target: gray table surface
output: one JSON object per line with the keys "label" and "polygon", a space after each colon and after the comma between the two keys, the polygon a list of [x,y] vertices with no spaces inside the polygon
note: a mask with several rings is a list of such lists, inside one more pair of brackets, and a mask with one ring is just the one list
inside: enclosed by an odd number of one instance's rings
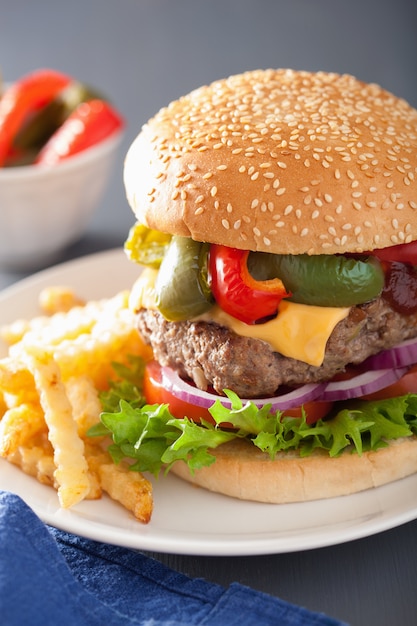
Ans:
{"label": "gray table surface", "polygon": [[[106,91],[127,119],[126,135],[106,195],[92,220],[85,237],[63,253],[57,262],[121,245],[133,220],[125,199],[122,178],[123,156],[139,128],[161,106],[204,83],[249,69],[272,67],[348,72],[366,81],[378,83],[417,106],[417,4],[412,0],[352,0],[343,3],[332,0],[214,0],[207,2],[191,0],[74,0],[70,3],[60,3],[53,0],[0,0],[0,69],[6,81],[39,67],[55,67]],[[416,626],[417,619],[417,520],[371,537],[335,546],[302,552],[248,557],[207,557],[155,554],[158,559],[180,571],[226,585],[236,581],[346,621],[355,626]],[[0,270],[0,290],[24,277],[21,273]]]}

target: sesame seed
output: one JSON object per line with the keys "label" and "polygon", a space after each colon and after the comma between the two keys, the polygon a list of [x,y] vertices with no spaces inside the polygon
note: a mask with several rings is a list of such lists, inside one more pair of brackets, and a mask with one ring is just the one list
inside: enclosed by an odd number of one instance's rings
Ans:
{"label": "sesame seed", "polygon": [[222,226],[227,230],[231,229],[230,228],[230,225],[228,220],[224,218],[223,217],[221,224],[222,222]]}
{"label": "sesame seed", "polygon": [[210,191],[210,193],[212,197],[216,196],[217,192],[217,187],[215,186],[213,186]]}

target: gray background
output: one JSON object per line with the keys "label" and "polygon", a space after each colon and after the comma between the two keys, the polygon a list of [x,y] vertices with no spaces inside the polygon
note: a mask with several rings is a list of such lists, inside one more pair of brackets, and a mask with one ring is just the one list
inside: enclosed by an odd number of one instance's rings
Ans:
{"label": "gray background", "polygon": [[100,233],[109,244],[121,242],[132,222],[132,215],[125,201],[121,175],[124,153],[142,124],[162,106],[194,88],[230,74],[250,69],[273,67],[348,72],[363,80],[377,82],[417,106],[417,3],[411,0],[229,0],[73,0],[66,2],[58,0],[0,0],[0,68],[5,80],[11,80],[37,67],[53,67],[67,72],[105,91],[126,117],[128,125],[117,166],[109,186],[107,196],[93,220],[90,237],[85,241],[85,249],[103,244],[94,241]]}
{"label": "gray background", "polygon": [[[272,67],[348,72],[363,80],[376,82],[417,106],[417,3],[412,0],[177,0],[0,0],[0,67],[6,81],[39,67],[55,67],[105,91],[125,116],[128,124],[125,137],[106,197],[98,209],[84,238],[61,256],[63,260],[122,243],[134,219],[126,201],[121,177],[125,152],[141,126],[160,107],[194,88],[230,74],[250,69]],[[162,561],[181,571],[226,585],[236,581],[350,622],[354,626],[414,626],[417,622],[417,520],[369,538],[327,548],[296,553],[234,558],[155,555]],[[0,288],[22,277],[18,273],[0,272]]]}

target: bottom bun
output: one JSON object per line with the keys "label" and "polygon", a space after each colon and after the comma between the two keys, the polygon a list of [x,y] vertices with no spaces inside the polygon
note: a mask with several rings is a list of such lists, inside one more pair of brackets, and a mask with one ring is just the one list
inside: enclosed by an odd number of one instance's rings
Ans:
{"label": "bottom bun", "polygon": [[212,451],[217,460],[212,465],[198,470],[192,475],[184,462],[178,462],[173,465],[171,471],[191,483],[212,491],[240,499],[279,504],[313,500],[351,494],[391,482],[417,472],[417,436],[393,440],[388,446],[377,451],[364,452],[360,457],[357,453],[344,452],[338,457],[330,458],[326,452],[318,450],[308,457],[300,457],[296,451],[278,453],[274,460],[247,441],[239,440],[224,444]]}

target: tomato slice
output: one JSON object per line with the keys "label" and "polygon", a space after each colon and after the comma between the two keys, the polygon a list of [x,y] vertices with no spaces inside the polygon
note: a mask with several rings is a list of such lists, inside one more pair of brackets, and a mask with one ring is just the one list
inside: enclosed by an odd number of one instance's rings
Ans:
{"label": "tomato slice", "polygon": [[302,406],[298,407],[284,411],[283,417],[289,417],[300,418],[302,415],[302,409],[303,407],[306,415],[306,420],[307,424],[313,424],[320,419],[325,417],[329,413],[333,406],[334,402],[320,401],[311,401],[306,403]]}
{"label": "tomato slice", "polygon": [[389,262],[396,262],[407,263],[413,265],[417,265],[417,240],[406,244],[401,244],[372,251],[372,254],[382,261]]}
{"label": "tomato slice", "polygon": [[247,266],[248,251],[231,248],[221,245],[214,244],[210,245],[209,260],[210,287],[217,303],[224,311],[247,324],[253,324],[257,321],[270,316],[276,315],[279,303],[284,298],[289,296],[281,280],[276,278],[270,280],[258,281],[251,276]]}
{"label": "tomato slice", "polygon": [[164,388],[162,381],[162,372],[160,364],[157,361],[153,360],[147,363],[145,369],[143,385],[143,392],[148,404],[168,404],[170,411],[174,417],[180,419],[186,416],[187,417],[198,423],[203,419],[210,423],[215,424],[214,420],[207,409],[182,400],[169,391]]}
{"label": "tomato slice", "polygon": [[394,383],[385,388],[373,393],[361,397],[361,399],[370,400],[380,400],[397,397],[410,393],[417,393],[417,365],[414,365],[404,376]]}

